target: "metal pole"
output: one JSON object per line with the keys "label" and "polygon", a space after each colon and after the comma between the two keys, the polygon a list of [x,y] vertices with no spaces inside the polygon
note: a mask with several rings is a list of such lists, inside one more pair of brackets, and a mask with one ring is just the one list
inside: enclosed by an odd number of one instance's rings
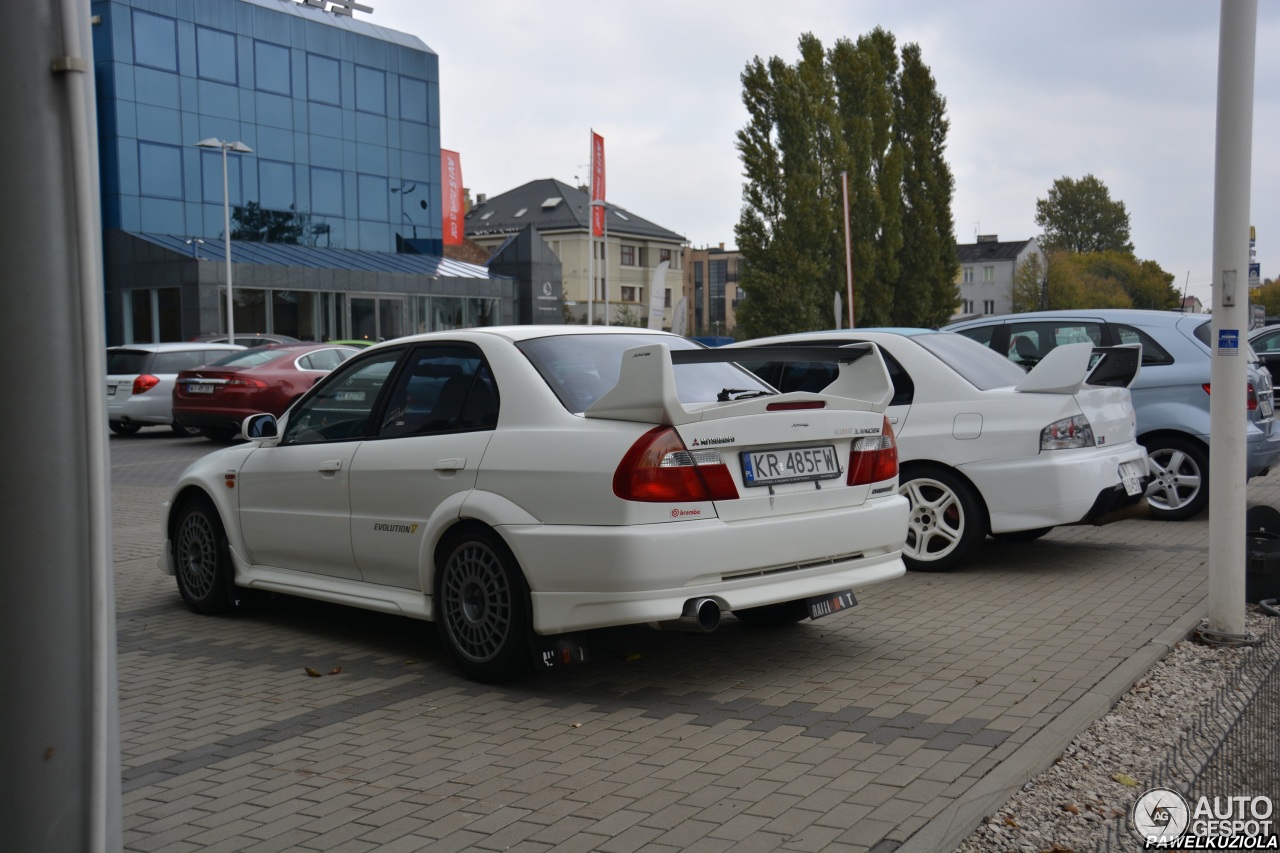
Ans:
{"label": "metal pole", "polygon": [[855,328],[855,323],[852,256],[850,222],[847,171],[842,172],[842,178],[846,256],[848,299],[848,317],[850,330]]}
{"label": "metal pole", "polygon": [[229,205],[228,152],[229,142],[223,141],[221,145],[224,191],[224,238],[226,270],[226,304],[228,344],[234,344],[234,327],[232,281],[232,262]]}
{"label": "metal pole", "polygon": [[604,325],[610,325],[609,312],[609,273],[608,230],[607,205],[602,202],[603,220],[603,264],[602,277],[604,290],[603,294],[604,310]]}
{"label": "metal pole", "polygon": [[21,487],[20,499],[9,499],[0,522],[6,569],[0,572],[0,647],[8,652],[0,688],[0,820],[4,849],[69,853],[115,851],[121,848],[115,609],[111,548],[108,442],[103,400],[105,337],[96,114],[89,0],[62,0],[32,6],[0,30],[0,74],[6,111],[21,118],[6,129],[6,155],[0,159],[0,190],[10,207],[0,234],[0,252],[9,282],[41,282],[40,286],[0,289],[0,337],[21,351],[40,351],[6,398],[16,411],[39,413],[39,441],[30,441],[30,419],[8,418],[0,425],[3,446],[22,449],[6,454],[6,474]]}
{"label": "metal pole", "polygon": [[1209,544],[1209,627],[1219,633],[1242,635],[1245,631],[1245,564],[1246,368],[1244,332],[1247,328],[1249,215],[1257,0],[1221,0],[1215,172],[1213,260],[1213,356],[1211,362],[1211,454]]}

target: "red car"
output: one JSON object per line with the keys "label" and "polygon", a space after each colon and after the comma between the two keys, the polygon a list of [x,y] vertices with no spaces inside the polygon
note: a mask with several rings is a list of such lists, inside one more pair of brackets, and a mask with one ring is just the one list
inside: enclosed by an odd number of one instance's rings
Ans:
{"label": "red car", "polygon": [[176,378],[173,393],[173,420],[181,426],[198,430],[210,440],[228,442],[238,435],[244,418],[257,413],[270,413],[279,416],[320,378],[359,351],[356,347],[311,343],[264,345],[241,351],[199,368],[182,371]]}

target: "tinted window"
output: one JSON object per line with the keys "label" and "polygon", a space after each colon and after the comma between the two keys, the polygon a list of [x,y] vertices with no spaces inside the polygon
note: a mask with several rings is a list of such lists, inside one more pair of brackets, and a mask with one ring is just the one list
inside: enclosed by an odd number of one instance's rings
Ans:
{"label": "tinted window", "polygon": [[289,61],[289,49],[265,42],[254,42],[256,89],[286,95],[291,95]]}
{"label": "tinted window", "polygon": [[1280,352],[1280,332],[1268,333],[1250,342],[1257,352],[1264,353]]}
{"label": "tinted window", "polygon": [[177,71],[176,22],[172,19],[134,10],[133,17],[134,55],[137,64],[169,71]]}
{"label": "tinted window", "polygon": [[1194,328],[1193,333],[1196,339],[1212,350],[1211,336],[1212,332],[1211,328],[1212,324],[1212,320],[1207,320]]}
{"label": "tinted window", "polygon": [[334,369],[354,352],[335,348],[315,351],[306,355],[299,359],[299,366],[304,369],[329,371]]}
{"label": "tinted window", "polygon": [[366,433],[381,391],[403,350],[382,351],[372,358],[346,363],[333,372],[292,408],[281,441],[283,445],[349,440],[363,437]]}
{"label": "tinted window", "polygon": [[152,372],[162,374],[176,374],[181,371],[199,367],[206,363],[204,351],[195,350],[196,351],[163,352],[155,354],[151,367]]}
{"label": "tinted window", "polygon": [[1058,346],[1071,343],[1090,343],[1096,346],[1102,343],[1102,327],[1100,323],[1076,320],[1014,322],[1009,324],[1010,336],[1007,355],[1009,359],[1027,368],[1034,367],[1050,351]]}
{"label": "tinted window", "polygon": [[428,120],[427,84],[423,81],[401,76],[400,81],[400,116],[402,120],[426,124]]}
{"label": "tinted window", "polygon": [[379,437],[394,437],[471,429],[492,428],[498,420],[498,392],[491,373],[477,350],[459,345],[440,345],[420,348],[414,351],[391,394],[379,431]]}
{"label": "tinted window", "polygon": [[327,57],[309,54],[307,58],[308,80],[307,90],[309,99],[313,101],[340,106],[341,102],[338,61]]}
{"label": "tinted window", "polygon": [[1119,344],[1132,344],[1136,343],[1142,345],[1142,365],[1150,365],[1170,364],[1175,361],[1172,356],[1155,342],[1149,335],[1138,329],[1128,326],[1116,324],[1112,327]]}
{"label": "tinted window", "polygon": [[[222,155],[220,151],[211,151],[201,150],[201,167],[203,190],[202,198],[206,202],[222,205],[224,201],[223,186],[223,170]],[[227,158],[227,190],[230,205],[242,205],[241,180],[241,160],[238,154],[229,154]]]}
{"label": "tinted window", "polygon": [[382,115],[386,115],[386,92],[385,75],[383,71],[356,65],[355,72],[356,94],[356,109],[363,112],[368,112]]}
{"label": "tinted window", "polygon": [[[287,354],[278,350],[273,350],[261,348],[256,348],[248,350],[239,351],[213,362],[210,366],[256,367],[280,358]],[[237,343],[245,343],[242,339],[237,338]]]}
{"label": "tinted window", "polygon": [[1018,384],[1025,377],[1025,372],[1012,362],[993,351],[965,337],[949,333],[915,335],[910,339],[937,357],[945,364],[981,391]]}
{"label": "tinted window", "polygon": [[294,205],[294,170],[292,165],[288,163],[260,160],[259,167],[260,203],[262,208],[270,210],[288,210]]}
{"label": "tinted window", "polygon": [[144,351],[128,350],[113,350],[108,352],[106,372],[113,375],[125,374],[132,375],[142,373],[146,360],[150,354]]}
{"label": "tinted window", "polygon": [[138,142],[140,193],[145,196],[179,199],[183,198],[181,152],[178,147],[144,142]]}
{"label": "tinted window", "polygon": [[991,324],[977,327],[956,330],[956,333],[973,340],[985,346],[991,347],[993,336],[997,328],[997,324]]}
{"label": "tinted window", "polygon": [[[838,365],[834,362],[790,362],[752,363],[742,362],[744,366],[784,393],[799,391],[819,393],[838,377]],[[910,376],[888,352],[880,347],[880,352],[884,360],[894,388],[894,393],[889,405],[910,405],[914,395],[914,383]],[[839,347],[849,344],[849,340],[807,341],[802,345]],[[791,344],[774,344],[773,346],[788,346]]]}
{"label": "tinted window", "polygon": [[197,59],[198,75],[202,78],[228,83],[233,85],[237,83],[236,61],[236,45],[235,36],[229,33],[197,26]]}
{"label": "tinted window", "polygon": [[[577,413],[584,412],[617,384],[624,351],[631,348],[660,342],[673,350],[698,349],[698,344],[679,338],[662,336],[617,334],[613,335],[565,335],[524,341],[517,344],[568,410]],[[730,363],[678,365],[673,367],[680,403],[714,402],[724,389],[771,392],[769,387],[752,374]]]}
{"label": "tinted window", "polygon": [[312,201],[311,208],[314,213],[342,216],[344,212],[343,205],[343,177],[341,171],[311,167],[311,195]]}

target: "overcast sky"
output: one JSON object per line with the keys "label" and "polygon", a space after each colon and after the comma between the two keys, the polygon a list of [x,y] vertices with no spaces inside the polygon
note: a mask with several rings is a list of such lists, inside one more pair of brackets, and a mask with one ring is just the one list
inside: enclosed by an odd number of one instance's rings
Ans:
{"label": "overcast sky", "polygon": [[[853,0],[732,0],[650,0],[638,3],[569,0],[460,2],[361,0],[375,9],[362,19],[416,35],[440,56],[441,146],[460,152],[464,184],[475,193],[495,195],[535,179],[587,180],[591,128],[606,139],[608,200],[684,236],[695,246],[732,245],[742,201],[742,172],[734,136],[746,123],[739,76],[753,56],[796,62],[799,35],[810,31],[827,46],[882,26],[903,43],[917,42],[946,102],[950,128],[947,157],[956,181],[953,209],[957,241],[971,243],[978,232],[1011,241],[1036,236],[1035,204],[1058,178],[1094,174],[1127,206],[1137,257],[1154,260],[1208,304],[1212,274],[1213,177],[1220,4],[1211,0],[1050,0],[1044,2]],[[1277,276],[1280,259],[1280,50],[1280,2],[1260,0],[1258,14],[1251,208],[1263,278]]]}

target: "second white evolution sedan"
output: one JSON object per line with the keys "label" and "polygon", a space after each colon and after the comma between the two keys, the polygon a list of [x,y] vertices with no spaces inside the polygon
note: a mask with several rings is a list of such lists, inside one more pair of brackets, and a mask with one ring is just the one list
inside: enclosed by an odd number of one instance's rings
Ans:
{"label": "second white evolution sedan", "polygon": [[[213,613],[234,607],[242,587],[287,593],[434,621],[444,647],[466,675],[479,680],[502,680],[571,653],[540,638],[591,628],[644,623],[711,631],[725,610],[749,625],[780,625],[828,615],[856,604],[854,590],[905,574],[901,551],[907,528],[907,501],[898,494],[897,450],[884,413],[893,389],[880,351],[868,344],[842,352],[830,388],[781,394],[732,362],[739,354],[705,349],[677,335],[624,328],[521,326],[461,330],[401,338],[368,348],[337,367],[281,416],[251,415],[241,427],[249,442],[211,453],[186,469],[165,505],[163,566],[192,610]],[[804,351],[776,356],[812,360],[822,352]]]}
{"label": "second white evolution sedan", "polygon": [[[872,342],[882,351],[895,388],[887,413],[899,447],[900,491],[912,503],[904,559],[909,570],[946,572],[961,564],[987,535],[1012,540],[1033,540],[1058,525],[1110,521],[1139,506],[1150,481],[1146,450],[1135,441],[1135,416],[1128,387],[1139,370],[1140,350],[1137,345],[1097,349],[1086,343],[1059,347],[1029,373],[984,346],[955,333],[908,329],[819,332],[764,338],[728,347],[818,346],[833,349]],[[741,362],[781,391],[820,390],[835,377],[835,362]]]}

